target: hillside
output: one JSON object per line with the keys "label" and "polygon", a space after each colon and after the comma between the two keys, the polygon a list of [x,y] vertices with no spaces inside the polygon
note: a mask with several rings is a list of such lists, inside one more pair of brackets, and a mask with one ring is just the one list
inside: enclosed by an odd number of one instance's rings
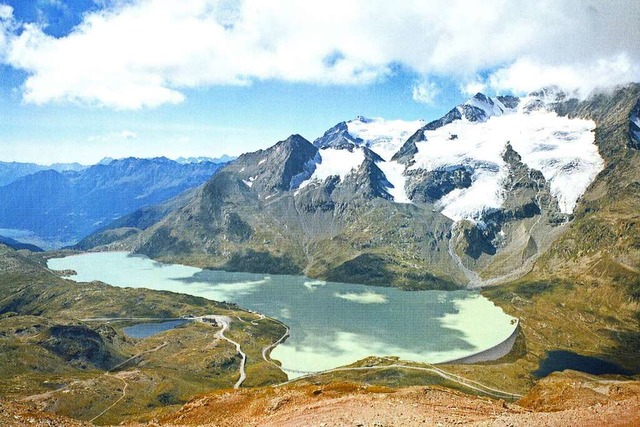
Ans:
{"label": "hillside", "polygon": [[0,380],[0,423],[6,425],[7,410],[16,415],[15,426],[31,419],[61,419],[40,414],[44,411],[101,424],[118,423],[124,420],[142,420],[178,407],[196,394],[223,388],[230,388],[237,382],[240,359],[234,346],[215,337],[220,326],[199,322],[189,322],[165,333],[144,338],[131,338],[123,333],[123,327],[142,322],[151,322],[188,315],[212,315],[245,320],[231,323],[228,335],[239,342],[249,358],[245,367],[249,375],[246,386],[257,386],[282,381],[284,376],[274,365],[261,358],[262,349],[279,339],[285,328],[279,323],[242,310],[232,304],[220,303],[190,296],[146,290],[118,289],[97,282],[79,284],[62,279],[44,267],[44,259],[31,253],[17,252],[0,244],[0,368],[3,374]]}

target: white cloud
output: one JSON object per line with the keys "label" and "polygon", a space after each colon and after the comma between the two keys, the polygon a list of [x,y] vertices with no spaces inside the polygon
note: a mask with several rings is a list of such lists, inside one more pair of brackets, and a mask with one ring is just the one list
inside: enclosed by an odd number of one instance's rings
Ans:
{"label": "white cloud", "polygon": [[414,85],[412,91],[412,96],[413,100],[419,103],[429,104],[433,104],[437,96],[440,92],[439,86],[434,82],[423,81]]}
{"label": "white cloud", "polygon": [[95,135],[88,138],[89,142],[103,142],[122,141],[131,140],[137,138],[137,134],[129,130],[122,130],[122,131],[110,133],[105,135]]}
{"label": "white cloud", "polygon": [[[123,109],[133,109],[183,101],[185,88],[213,85],[248,84],[256,80],[276,80],[324,84],[364,84],[386,78],[396,64],[433,80],[433,76],[447,75],[465,81],[480,71],[497,70],[490,76],[489,83],[498,88],[521,90],[530,83],[523,78],[517,78],[516,72],[538,70],[545,78],[534,75],[536,81],[562,80],[567,83],[597,81],[600,86],[640,79],[640,2],[633,0],[566,0],[534,2],[436,0],[428,2],[369,0],[306,2],[291,0],[270,1],[252,0],[114,0],[102,11],[85,15],[81,24],[67,37],[53,38],[34,25],[25,25],[21,32],[12,32],[7,61],[11,66],[25,70],[29,76],[24,85],[24,100],[38,104],[56,101],[77,102]],[[429,99],[430,87],[422,85],[416,88],[417,99]]]}
{"label": "white cloud", "polygon": [[5,20],[11,19],[13,15],[13,9],[12,7],[8,5],[0,4],[0,19]]}
{"label": "white cloud", "polygon": [[562,65],[543,64],[524,58],[516,61],[511,65],[495,72],[489,77],[488,82],[491,87],[498,91],[530,92],[545,86],[556,85],[568,91],[576,91],[583,97],[588,95],[594,90],[608,87],[612,83],[628,82],[638,80],[640,76],[640,63],[634,63],[625,53],[609,58],[603,58],[591,63],[560,64]]}
{"label": "white cloud", "polygon": [[472,96],[478,93],[481,93],[485,91],[488,85],[479,77],[475,77],[474,79],[464,82],[460,87],[460,92],[466,95]]}
{"label": "white cloud", "polygon": [[13,18],[13,9],[11,6],[0,4],[0,61],[4,61],[4,57],[8,48],[9,41],[11,37],[11,32],[14,25]]}
{"label": "white cloud", "polygon": [[137,137],[136,133],[133,132],[128,130],[123,130],[117,134],[117,136],[123,139],[128,139],[126,140],[134,139]]}

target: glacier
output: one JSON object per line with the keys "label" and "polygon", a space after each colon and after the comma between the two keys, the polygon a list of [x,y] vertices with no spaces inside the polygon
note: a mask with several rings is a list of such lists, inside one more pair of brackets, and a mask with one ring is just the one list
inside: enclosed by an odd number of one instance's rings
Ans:
{"label": "glacier", "polygon": [[358,169],[365,159],[365,154],[362,148],[358,147],[351,150],[332,148],[327,148],[319,150],[314,171],[309,178],[300,183],[298,188],[301,189],[313,182],[322,182],[327,178],[331,176],[339,176],[342,180],[353,171]]}
{"label": "glacier", "polygon": [[[549,107],[564,96],[561,92],[549,89],[521,98],[509,96],[491,98],[480,93],[453,109],[443,117],[427,124],[422,120],[408,121],[361,117],[334,126],[313,144],[320,148],[314,169],[298,187],[302,188],[314,181],[323,181],[333,174],[343,179],[362,164],[366,156],[364,146],[380,157],[375,161],[387,180],[382,184],[395,203],[413,203],[406,191],[408,173],[416,170],[441,171],[463,167],[471,172],[471,185],[467,188],[456,188],[438,200],[435,207],[443,214],[454,221],[469,220],[480,223],[486,214],[502,208],[506,197],[505,181],[509,175],[509,169],[502,157],[508,143],[521,157],[522,162],[532,169],[540,171],[549,184],[552,195],[557,199],[560,211],[567,215],[572,213],[578,200],[605,165],[595,143],[595,123],[590,120],[560,116]],[[415,141],[416,151],[408,163],[392,160],[408,139],[420,129],[424,135]],[[632,117],[632,123],[639,119]]]}
{"label": "glacier", "polygon": [[508,142],[522,158],[522,162],[533,169],[539,170],[550,184],[552,194],[557,198],[561,212],[571,215],[577,201],[604,166],[604,162],[594,142],[595,123],[590,120],[574,119],[558,116],[555,112],[542,108],[531,111],[531,99],[524,99],[517,109],[502,109],[496,101],[488,108],[486,103],[480,106],[477,101],[472,104],[487,112],[488,119],[481,122],[469,120],[463,117],[436,129],[425,131],[425,139],[416,143],[417,152],[409,169],[439,170],[459,165],[468,166],[473,170],[472,185],[468,188],[455,190],[443,197],[437,205],[443,214],[455,221],[464,219],[479,221],[485,212],[502,208],[505,197],[504,181],[509,173],[502,155]]}
{"label": "glacier", "polygon": [[423,120],[410,121],[398,120],[387,120],[380,118],[369,118],[358,116],[357,119],[346,122],[349,134],[355,138],[362,140],[362,144],[372,150],[386,161],[389,161],[392,157],[402,146],[407,139],[420,128],[426,124]]}

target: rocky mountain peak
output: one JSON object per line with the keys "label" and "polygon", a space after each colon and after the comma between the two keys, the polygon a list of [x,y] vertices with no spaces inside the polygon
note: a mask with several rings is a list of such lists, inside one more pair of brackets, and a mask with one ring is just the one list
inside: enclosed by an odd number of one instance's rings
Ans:
{"label": "rocky mountain peak", "polygon": [[229,166],[229,170],[234,171],[251,190],[262,198],[272,196],[280,192],[287,191],[294,187],[312,173],[315,168],[314,160],[318,152],[318,148],[301,136],[295,134],[267,149],[241,155],[234,163]]}
{"label": "rocky mountain peak", "polygon": [[316,139],[313,143],[313,145],[320,149],[329,148],[335,148],[342,149],[360,145],[364,142],[362,139],[355,137],[349,133],[348,123],[343,121],[337,124],[325,132],[322,137]]}
{"label": "rocky mountain peak", "polygon": [[355,121],[358,121],[362,123],[371,123],[375,120],[364,116],[358,115],[357,117],[356,115]]}

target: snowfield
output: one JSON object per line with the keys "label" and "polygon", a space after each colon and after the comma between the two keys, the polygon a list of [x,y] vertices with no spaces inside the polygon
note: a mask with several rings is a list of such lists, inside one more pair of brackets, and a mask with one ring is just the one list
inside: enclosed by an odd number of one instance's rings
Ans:
{"label": "snowfield", "polygon": [[405,167],[404,165],[394,161],[387,161],[385,162],[379,162],[375,164],[383,171],[390,186],[387,186],[386,190],[393,198],[395,203],[412,203],[408,196],[405,189],[406,179],[404,172]]}
{"label": "snowfield", "polygon": [[[502,158],[507,142],[521,155],[523,163],[541,172],[550,185],[552,193],[558,200],[561,212],[571,214],[577,201],[605,165],[594,142],[595,123],[589,120],[561,118],[555,113],[542,110],[526,113],[520,109],[513,112],[507,111],[497,116],[495,110],[489,111],[493,116],[484,122],[471,122],[465,119],[458,120],[435,130],[425,132],[426,140],[417,143],[418,152],[414,158],[415,162],[409,169],[438,170],[460,165],[470,167],[473,171],[471,188],[454,190],[439,201],[438,206],[443,214],[456,221],[466,219],[479,221],[485,212],[501,208],[505,198],[504,182],[508,173],[507,166]],[[526,99],[519,105],[527,105]]]}
{"label": "snowfield", "polygon": [[316,157],[315,169],[309,178],[300,184],[298,188],[304,188],[312,182],[317,181],[322,182],[330,176],[339,176],[342,180],[353,171],[358,169],[364,161],[365,157],[363,148],[356,148],[351,152],[345,149],[326,148],[319,150],[319,157]]}
{"label": "snowfield", "polygon": [[[433,130],[425,131],[425,140],[416,142],[417,151],[408,169],[430,171],[464,167],[473,174],[470,188],[456,189],[441,198],[436,204],[441,213],[455,221],[465,220],[481,221],[485,214],[502,208],[506,197],[505,181],[508,176],[508,167],[502,157],[508,142],[528,167],[540,171],[550,185],[551,192],[558,201],[560,210],[567,215],[572,213],[578,200],[605,165],[594,142],[594,121],[561,117],[543,106],[554,100],[553,93],[546,98],[530,97],[520,99],[518,107],[508,108],[498,99],[478,94],[457,108],[462,118]],[[396,203],[412,203],[406,192],[406,166],[390,159],[416,131],[426,124],[421,120],[413,121],[374,119],[359,117],[346,123],[348,132],[356,141],[357,147],[350,150],[343,148],[323,148],[304,174],[292,182],[292,188],[303,188],[311,182],[324,181],[328,176],[337,175],[342,180],[353,171],[358,169],[365,159],[363,147],[367,147],[384,159],[376,163],[385,175],[387,191]],[[640,119],[632,116],[631,121],[640,126]]]}
{"label": "snowfield", "polygon": [[363,145],[371,149],[386,161],[389,161],[393,156],[412,135],[419,129],[425,125],[425,122],[421,120],[412,121],[394,120],[385,120],[381,118],[375,118],[371,119],[360,116],[354,120],[347,122],[348,131],[353,137],[362,139],[364,141]]}

